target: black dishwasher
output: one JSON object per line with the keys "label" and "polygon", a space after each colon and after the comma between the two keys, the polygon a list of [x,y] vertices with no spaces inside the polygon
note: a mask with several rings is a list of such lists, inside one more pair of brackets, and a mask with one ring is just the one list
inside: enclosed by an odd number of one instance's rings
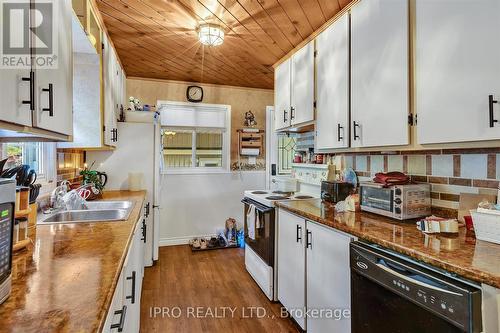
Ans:
{"label": "black dishwasher", "polygon": [[350,260],[351,270],[351,309],[352,333],[386,332],[411,333],[436,332],[443,333],[468,332],[482,332],[481,315],[481,290],[471,284],[451,277],[434,269],[428,268],[410,259],[362,242],[352,242]]}

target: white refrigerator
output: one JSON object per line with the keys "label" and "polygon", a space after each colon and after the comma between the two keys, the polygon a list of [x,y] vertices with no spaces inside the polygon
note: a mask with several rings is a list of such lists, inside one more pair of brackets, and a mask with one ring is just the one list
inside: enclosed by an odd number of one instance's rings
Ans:
{"label": "white refrigerator", "polygon": [[128,181],[129,173],[143,173],[143,187],[147,192],[145,207],[149,207],[149,216],[146,220],[145,266],[152,266],[154,261],[158,260],[159,231],[160,215],[161,171],[163,167],[163,150],[159,115],[155,114],[143,122],[134,122],[118,123],[118,140],[116,148],[112,151],[88,151],[86,157],[86,161],[89,166],[95,162],[93,168],[108,175],[108,182],[104,190],[128,190]]}

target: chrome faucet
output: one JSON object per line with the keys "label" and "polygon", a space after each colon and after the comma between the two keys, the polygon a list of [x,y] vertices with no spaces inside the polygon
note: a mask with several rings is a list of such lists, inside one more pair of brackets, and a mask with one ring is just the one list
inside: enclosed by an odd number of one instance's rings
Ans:
{"label": "chrome faucet", "polygon": [[67,189],[68,189],[67,185],[64,183],[60,183],[62,184],[58,186],[52,191],[50,199],[50,206],[52,210],[58,210],[64,208],[65,208],[65,204],[63,198],[67,193]]}

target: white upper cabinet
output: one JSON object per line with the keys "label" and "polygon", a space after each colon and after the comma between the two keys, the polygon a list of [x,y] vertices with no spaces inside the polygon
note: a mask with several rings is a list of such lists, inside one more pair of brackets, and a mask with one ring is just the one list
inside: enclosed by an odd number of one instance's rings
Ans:
{"label": "white upper cabinet", "polygon": [[416,5],[416,44],[415,48],[416,66],[416,110],[418,118],[417,131],[417,141],[423,144],[487,140],[500,138],[500,104],[493,101],[500,101],[500,43],[498,43],[498,34],[500,30],[500,0],[459,1],[435,0],[417,0]]}
{"label": "white upper cabinet", "polygon": [[316,126],[317,135],[316,140],[316,149],[321,149],[344,148],[349,147],[349,15],[345,14],[317,37],[316,42],[317,55],[316,60],[317,73],[316,77],[317,91]]}
{"label": "white upper cabinet", "polygon": [[120,69],[121,69],[112,45],[104,33],[103,40],[104,44],[103,57],[104,95],[104,144],[110,146],[115,146],[118,138],[117,129],[118,90],[122,87],[120,82],[119,84],[118,73]]}
{"label": "white upper cabinet", "polygon": [[58,66],[54,69],[46,69],[40,68],[36,69],[35,79],[36,83],[35,97],[37,101],[34,114],[33,126],[39,128],[65,135],[72,135],[73,131],[73,108],[72,104],[73,84],[73,60],[72,37],[72,4],[70,0],[57,1],[57,6],[54,6],[58,24],[57,34],[53,38],[58,38],[57,43],[58,50],[57,55]]}
{"label": "white upper cabinet", "polygon": [[30,81],[34,72],[31,72],[30,69],[1,69],[0,82],[0,98],[2,102],[2,107],[0,107],[0,121],[2,121],[25,126],[32,126],[31,98],[33,98],[31,91],[30,93],[31,85]]}
{"label": "white upper cabinet", "polygon": [[351,134],[353,147],[366,147],[400,145],[407,145],[409,141],[408,119],[409,111],[409,13],[407,0],[363,0],[351,9],[351,107],[352,123]]}
{"label": "white upper cabinet", "polygon": [[294,54],[292,58],[291,87],[292,87],[291,96],[291,106],[290,115],[291,125],[296,125],[307,122],[314,121],[314,51],[314,41],[312,41]]}
{"label": "white upper cabinet", "polygon": [[291,85],[291,59],[288,59],[277,67],[275,71],[275,129],[278,130],[288,127],[290,123],[290,119]]}

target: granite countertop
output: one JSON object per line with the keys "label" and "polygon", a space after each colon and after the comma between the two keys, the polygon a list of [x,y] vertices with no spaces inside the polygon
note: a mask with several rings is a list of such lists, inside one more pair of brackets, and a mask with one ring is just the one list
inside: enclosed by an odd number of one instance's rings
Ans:
{"label": "granite countertop", "polygon": [[134,201],[135,205],[127,221],[113,222],[37,225],[36,241],[27,249],[14,254],[12,272],[12,294],[0,307],[0,325],[2,332],[96,332],[102,329],[125,258],[145,197],[145,192],[111,191],[103,194],[103,200],[127,200]]}
{"label": "granite countertop", "polygon": [[279,207],[313,221],[353,235],[360,239],[374,243],[416,259],[420,261],[445,270],[470,280],[500,288],[500,246],[492,243],[476,240],[473,234],[467,232],[465,228],[460,228],[460,233],[454,236],[436,235],[426,235],[416,229],[416,224],[409,222],[402,223],[379,215],[362,212],[355,212],[335,213],[334,205],[317,200],[287,201],[276,203]]}

